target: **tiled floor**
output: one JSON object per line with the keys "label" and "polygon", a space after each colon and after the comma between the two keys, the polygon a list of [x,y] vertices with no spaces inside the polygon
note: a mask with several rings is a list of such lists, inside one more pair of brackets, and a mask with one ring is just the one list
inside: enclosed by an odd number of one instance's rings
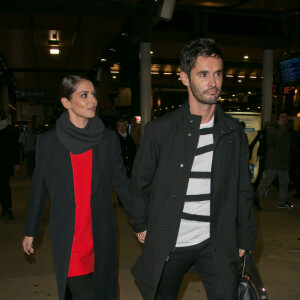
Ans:
{"label": "tiled floor", "polygon": [[[51,253],[51,244],[48,233],[48,208],[45,213],[39,238],[35,240],[36,253],[28,258],[22,251],[21,242],[23,234],[27,199],[31,180],[25,174],[25,169],[23,164],[20,171],[11,181],[13,195],[13,208],[16,220],[0,219],[0,300],[57,299],[55,276],[53,269]],[[272,187],[268,196],[263,199],[262,204],[264,210],[255,212],[259,228],[259,233],[256,248],[254,255],[270,300],[285,300],[300,299],[300,243],[296,242],[300,235],[300,199],[289,198],[296,206],[295,210],[276,209],[277,188]],[[128,223],[128,218],[122,207],[118,205],[114,194],[114,204],[118,230],[118,254],[119,300],[142,300],[137,287],[130,273],[130,269],[141,251],[141,246],[137,241]],[[206,296],[201,282],[197,274],[186,275],[180,291],[179,300],[205,300]],[[291,195],[295,192],[291,190]]]}

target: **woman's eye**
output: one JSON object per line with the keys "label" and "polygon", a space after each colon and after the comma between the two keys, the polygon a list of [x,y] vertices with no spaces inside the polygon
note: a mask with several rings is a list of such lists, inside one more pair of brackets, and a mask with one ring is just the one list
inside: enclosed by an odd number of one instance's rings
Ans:
{"label": "woman's eye", "polygon": [[81,96],[82,98],[86,98],[88,96],[86,95],[88,94],[85,93],[81,94]]}

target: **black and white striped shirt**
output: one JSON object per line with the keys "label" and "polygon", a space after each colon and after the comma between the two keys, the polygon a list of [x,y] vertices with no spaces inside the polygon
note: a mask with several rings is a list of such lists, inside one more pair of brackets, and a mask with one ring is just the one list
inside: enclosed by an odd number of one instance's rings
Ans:
{"label": "black and white striped shirt", "polygon": [[200,133],[196,152],[191,171],[181,220],[176,245],[176,247],[184,247],[196,245],[206,240],[210,237],[210,211],[211,189],[211,170],[213,155],[213,148],[214,144],[213,137],[213,132],[214,118],[207,123],[200,125]]}

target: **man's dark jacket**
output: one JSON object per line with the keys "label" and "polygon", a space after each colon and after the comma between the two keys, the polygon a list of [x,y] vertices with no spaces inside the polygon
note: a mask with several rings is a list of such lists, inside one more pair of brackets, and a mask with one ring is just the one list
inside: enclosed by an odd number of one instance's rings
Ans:
{"label": "man's dark jacket", "polygon": [[[70,153],[60,142],[54,130],[39,135],[37,142],[37,164],[33,176],[28,207],[25,235],[34,237],[38,235],[40,225],[48,193],[51,199],[50,220],[49,230],[52,242],[53,259],[57,279],[59,298],[61,300],[65,299],[68,272],[75,226],[75,201],[73,175]],[[95,260],[94,267],[93,300],[110,300],[116,297],[117,291],[116,266],[116,242],[115,221],[111,196],[111,185],[113,186],[127,211],[130,211],[130,204],[129,181],[122,160],[119,141],[117,135],[113,131],[105,129],[101,143],[93,148],[91,195],[91,211],[93,235],[93,243]]]}
{"label": "man's dark jacket", "polygon": [[[180,221],[191,170],[199,137],[200,116],[190,115],[189,106],[186,102],[180,109],[148,124],[140,145],[133,168],[132,177],[133,212],[130,222],[136,233],[147,230],[143,251],[135,265],[132,272],[140,287],[142,296],[146,300],[153,299],[166,261],[170,252],[175,246]],[[244,132],[238,121],[228,115],[217,104],[214,122],[214,151],[212,167],[211,194],[211,226],[210,230],[213,258],[218,276],[214,279],[224,283],[224,294],[220,296],[225,299],[237,297],[231,290],[237,291],[238,261],[238,249],[253,250],[256,238],[256,224],[252,207],[252,191],[248,167],[249,149]]]}

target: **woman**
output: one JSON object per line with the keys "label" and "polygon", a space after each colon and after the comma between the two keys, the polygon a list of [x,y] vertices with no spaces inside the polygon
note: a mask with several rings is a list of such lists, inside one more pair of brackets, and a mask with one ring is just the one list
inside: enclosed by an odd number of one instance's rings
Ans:
{"label": "woman", "polygon": [[111,185],[115,188],[126,210],[130,211],[129,181],[122,161],[119,141],[116,133],[105,128],[102,122],[95,114],[97,103],[95,90],[91,81],[80,76],[71,75],[63,78],[60,88],[60,100],[66,110],[57,121],[55,130],[44,133],[38,136],[37,144],[36,165],[32,180],[23,248],[28,255],[34,253],[33,238],[37,236],[48,194],[51,200],[50,221],[49,229],[52,241],[53,258],[58,287],[59,299],[65,299],[67,286],[71,292],[73,300],[87,300],[92,299],[111,300],[116,297],[117,289],[115,253],[115,222],[111,197]]}

